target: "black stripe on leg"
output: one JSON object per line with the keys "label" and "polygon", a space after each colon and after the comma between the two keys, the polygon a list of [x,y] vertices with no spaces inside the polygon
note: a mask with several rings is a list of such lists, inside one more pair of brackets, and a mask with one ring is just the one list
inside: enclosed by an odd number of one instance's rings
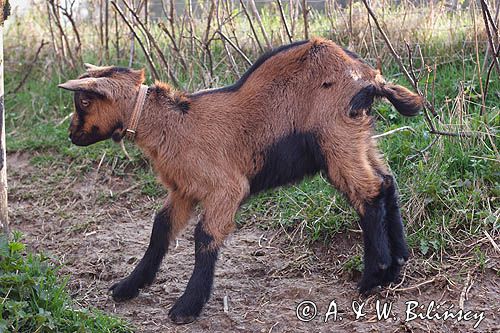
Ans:
{"label": "black stripe on leg", "polygon": [[391,248],[392,262],[390,267],[386,275],[386,282],[394,282],[397,278],[402,265],[409,258],[409,253],[405,237],[404,227],[402,221],[397,193],[393,176],[387,175],[384,178],[384,184],[386,188],[385,202],[386,208],[386,221]]}
{"label": "black stripe on leg", "polygon": [[184,324],[194,321],[200,314],[205,303],[209,300],[213,283],[215,266],[218,256],[218,248],[211,248],[210,245],[213,241],[213,237],[205,232],[202,227],[203,221],[200,221],[196,227],[195,232],[195,266],[191,277],[184,293],[176,302],[169,313],[170,318],[177,324]]}
{"label": "black stripe on leg", "polygon": [[170,215],[170,208],[164,207],[159,211],[155,217],[149,244],[144,256],[129,276],[111,287],[113,299],[116,301],[123,301],[134,297],[138,295],[139,289],[152,283],[163,259],[168,249],[171,228]]}
{"label": "black stripe on leg", "polygon": [[379,196],[372,201],[365,204],[364,210],[364,214],[361,219],[360,223],[363,231],[364,247],[364,270],[362,279],[359,286],[361,293],[365,293],[384,282],[385,272],[391,263],[391,258],[387,228],[385,221],[386,212],[385,205],[385,192],[382,187]]}

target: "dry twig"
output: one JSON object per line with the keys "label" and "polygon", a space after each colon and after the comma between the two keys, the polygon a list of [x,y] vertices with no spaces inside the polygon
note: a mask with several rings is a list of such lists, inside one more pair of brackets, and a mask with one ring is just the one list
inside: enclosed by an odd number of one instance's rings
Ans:
{"label": "dry twig", "polygon": [[118,6],[115,1],[111,1],[111,3],[122,19],[127,25],[134,36],[137,40],[143,51],[145,55],[151,70],[153,77],[155,80],[159,79],[159,75],[153,63],[151,56],[145,47],[132,25],[126,17],[122,10]]}
{"label": "dry twig", "polygon": [[294,42],[289,28],[286,19],[281,1],[282,0],[276,0],[280,13],[281,19],[288,37],[290,43]]}
{"label": "dry twig", "polygon": [[162,62],[164,67],[167,71],[171,80],[175,87],[181,88],[179,83],[176,77],[172,71],[163,53],[157,43],[155,39],[147,28],[145,24],[143,23],[139,17],[127,2],[126,0],[121,0],[130,12],[131,12],[135,19],[143,30],[147,36],[149,41],[153,46]]}
{"label": "dry twig", "polygon": [[24,70],[25,73],[22,79],[18,85],[12,91],[12,93],[17,93],[25,83],[38,59],[38,58],[43,47],[49,43],[42,40],[41,44],[40,45],[35,54],[34,58],[31,62],[26,70]]}

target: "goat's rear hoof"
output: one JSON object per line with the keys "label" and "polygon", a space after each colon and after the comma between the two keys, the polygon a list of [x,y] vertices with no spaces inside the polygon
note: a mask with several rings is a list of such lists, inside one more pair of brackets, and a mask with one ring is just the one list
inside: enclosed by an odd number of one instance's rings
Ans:
{"label": "goat's rear hoof", "polygon": [[112,292],[112,297],[114,301],[119,302],[125,301],[129,300],[138,296],[139,292],[139,288],[132,286],[130,281],[127,277],[119,282],[111,286],[109,290]]}
{"label": "goat's rear hoof", "polygon": [[172,321],[176,324],[187,324],[195,321],[200,314],[204,304],[203,302],[197,299],[182,295],[176,302],[169,312],[169,316]]}
{"label": "goat's rear hoof", "polygon": [[404,264],[406,260],[405,258],[394,258],[393,261],[390,266],[385,273],[384,281],[386,284],[393,283],[398,283],[400,280],[399,276],[400,274],[401,269]]}

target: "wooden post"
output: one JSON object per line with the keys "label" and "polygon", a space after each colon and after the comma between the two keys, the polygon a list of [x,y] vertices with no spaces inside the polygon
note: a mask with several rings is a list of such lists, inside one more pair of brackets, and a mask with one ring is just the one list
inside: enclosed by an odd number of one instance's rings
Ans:
{"label": "wooden post", "polygon": [[5,136],[4,105],[4,78],[3,80],[4,72],[3,49],[3,29],[4,21],[10,13],[10,8],[8,0],[0,0],[0,10],[1,8],[0,17],[0,226],[1,230],[4,234],[9,235],[8,211],[7,200],[7,176],[6,169],[7,165],[6,154]]}

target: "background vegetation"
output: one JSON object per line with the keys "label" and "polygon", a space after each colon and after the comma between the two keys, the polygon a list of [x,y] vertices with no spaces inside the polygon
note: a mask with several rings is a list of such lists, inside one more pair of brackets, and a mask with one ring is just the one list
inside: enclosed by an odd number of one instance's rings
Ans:
{"label": "background vegetation", "polygon": [[[57,89],[56,85],[83,73],[83,62],[147,68],[149,84],[155,79],[165,80],[178,88],[190,91],[224,85],[235,81],[263,51],[279,45],[313,36],[324,36],[358,53],[375,67],[382,68],[386,79],[410,86],[362,2],[353,1],[344,6],[338,2],[276,1],[263,4],[252,1],[189,1],[178,3],[168,0],[146,12],[144,3],[95,1],[80,2],[49,0],[36,2],[24,13],[11,17],[5,39],[7,153],[27,152],[33,156],[31,164],[48,170],[47,177],[63,177],[69,173],[82,177],[95,168],[107,168],[117,175],[132,174],[143,194],[159,199],[165,195],[164,190],[157,184],[148,164],[133,146],[126,143],[131,159],[127,158],[118,145],[106,141],[86,148],[73,147],[67,139],[68,116],[73,109],[71,94]],[[410,244],[415,254],[429,260],[442,261],[443,257],[472,252],[468,265],[483,270],[491,240],[499,237],[499,174],[498,131],[500,124],[500,79],[492,57],[480,2],[470,1],[452,8],[447,1],[434,1],[427,3],[382,1],[372,5],[376,18],[396,51],[439,117],[428,114],[409,119],[401,117],[388,103],[378,103],[376,107],[377,132],[385,133],[378,141],[398,181],[403,214]],[[355,213],[321,175],[294,186],[263,193],[246,204],[239,215],[239,223],[255,222],[262,227],[279,227],[303,234],[310,241],[327,241],[339,233],[357,229]],[[490,2],[490,12],[494,22],[498,2]],[[48,171],[64,165],[64,175]],[[498,44],[498,31],[493,34],[492,42]]]}

